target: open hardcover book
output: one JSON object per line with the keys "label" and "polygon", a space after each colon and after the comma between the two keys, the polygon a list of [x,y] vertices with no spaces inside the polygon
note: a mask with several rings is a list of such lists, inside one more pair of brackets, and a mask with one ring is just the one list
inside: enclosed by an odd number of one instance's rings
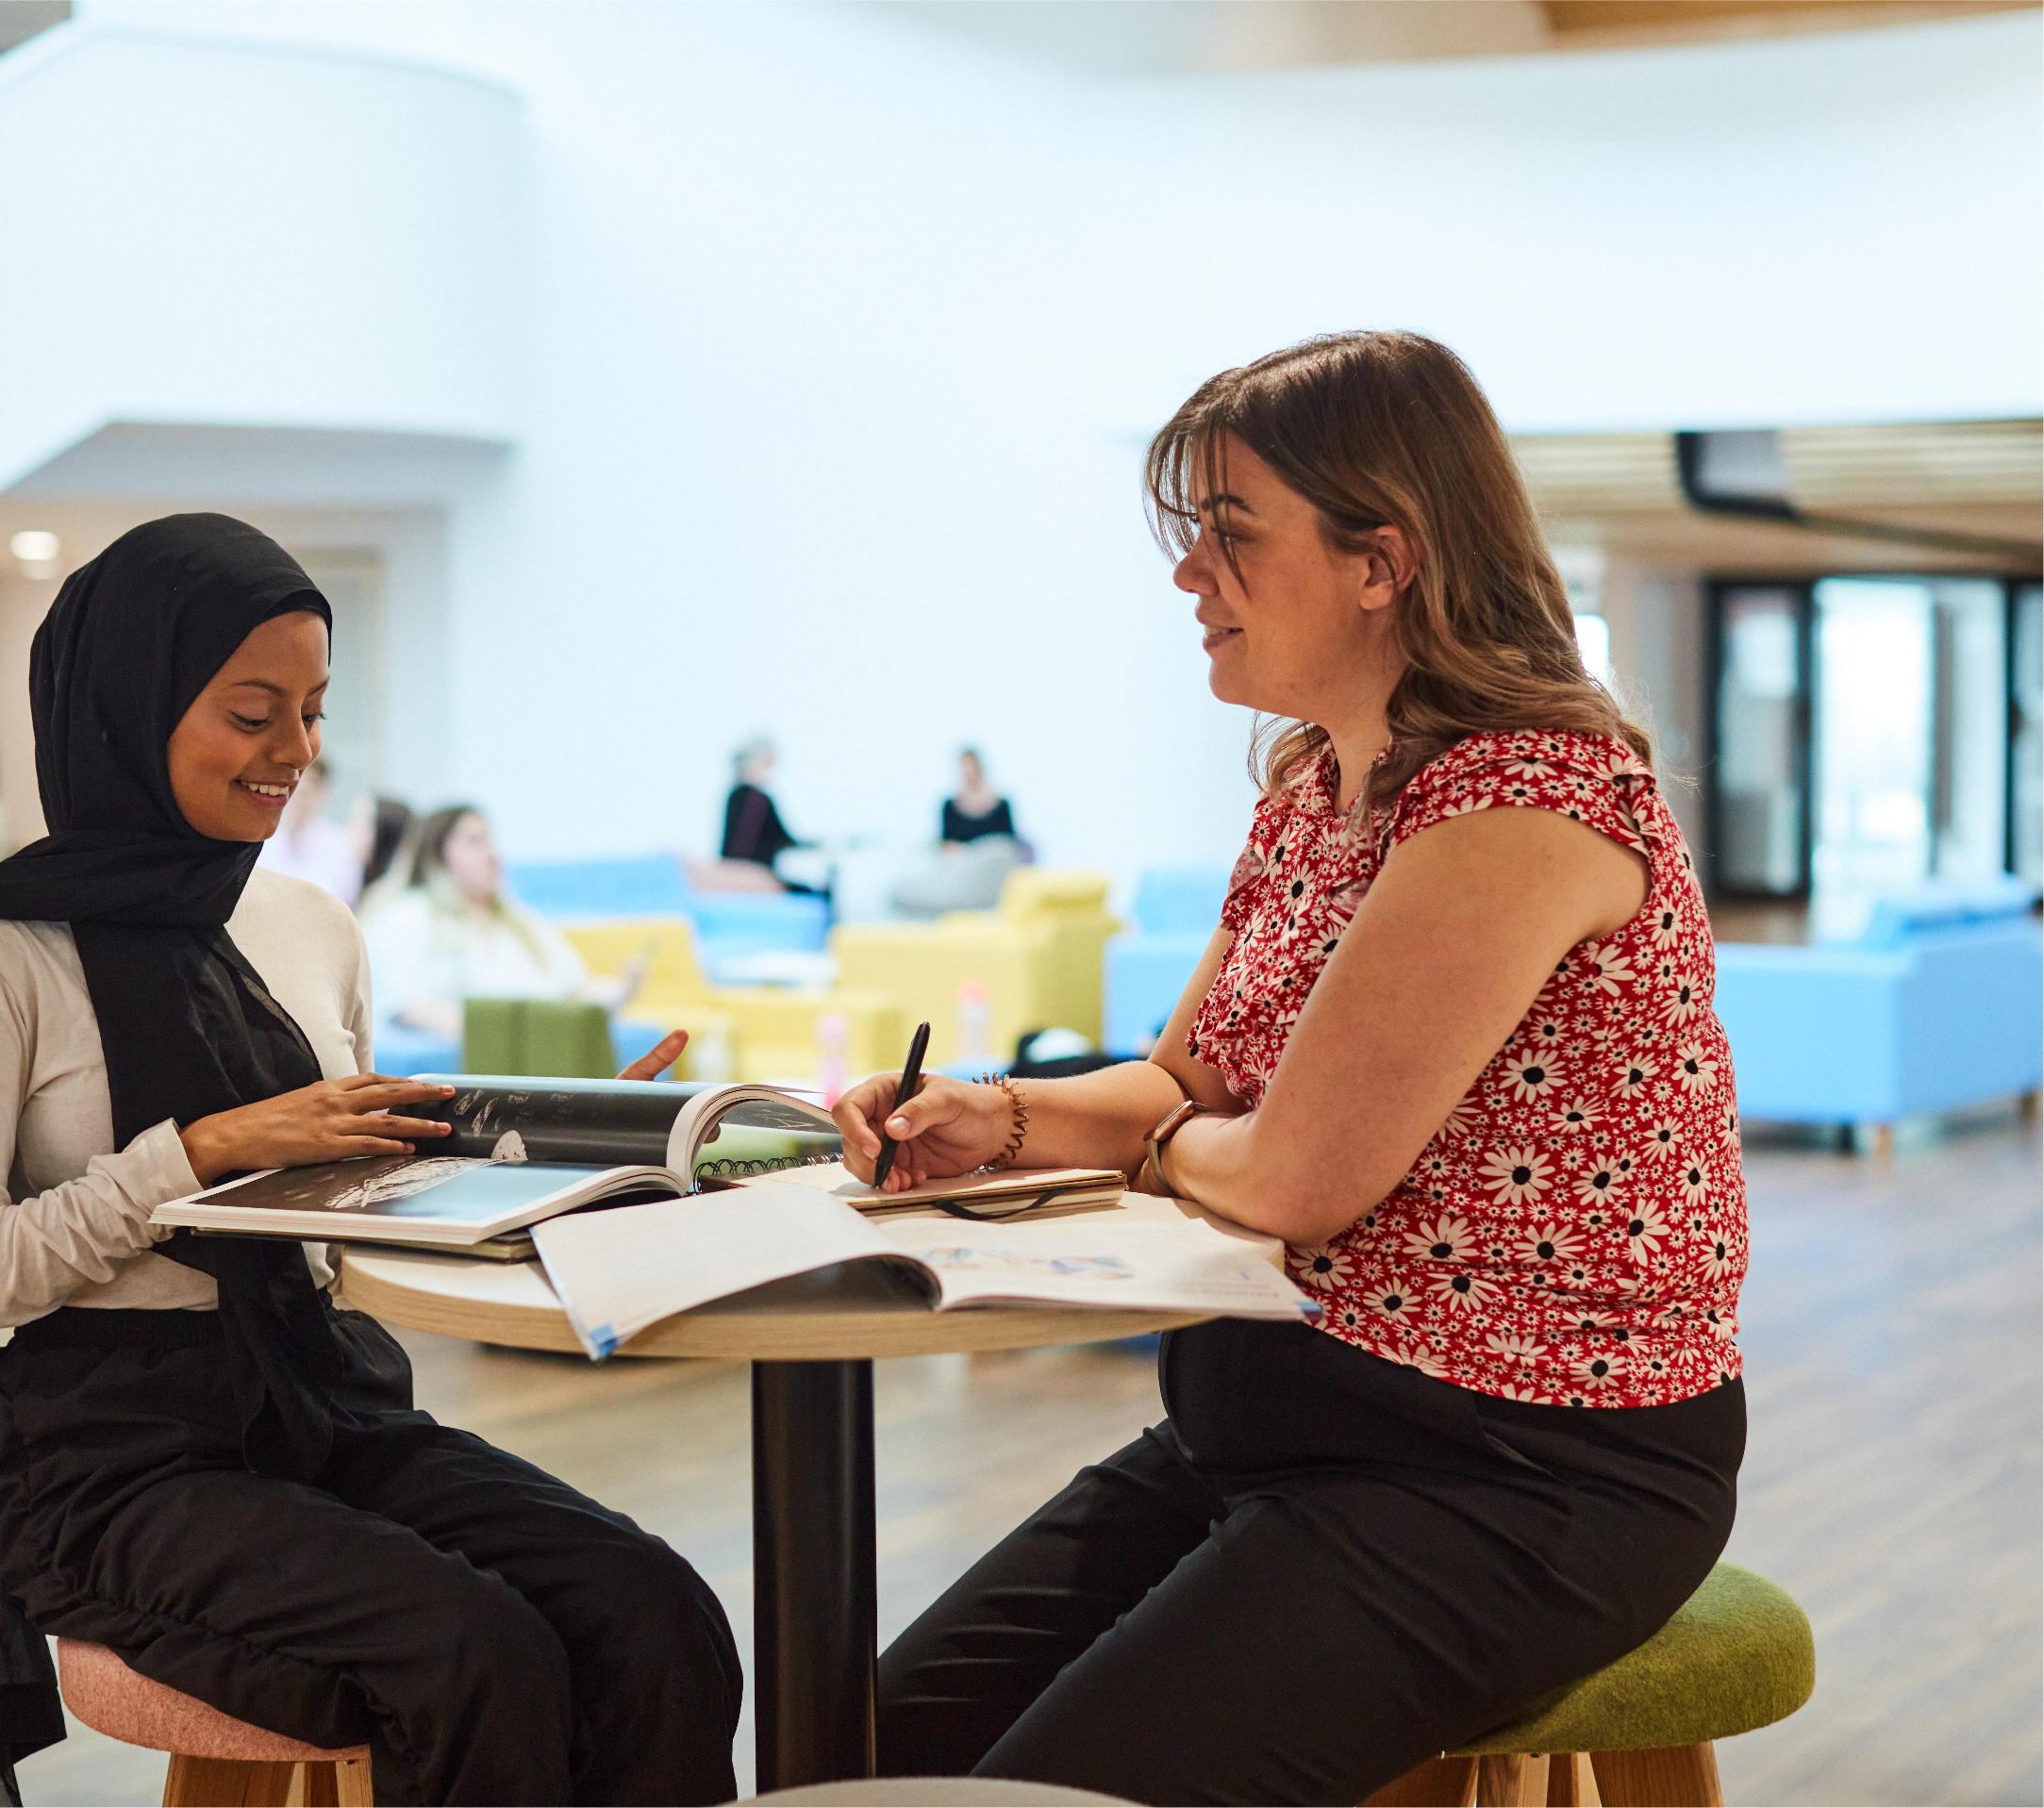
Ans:
{"label": "open hardcover book", "polygon": [[533,1233],[548,1279],[583,1347],[593,1360],[609,1355],[635,1334],[664,1318],[777,1281],[856,1264],[880,1266],[907,1294],[903,1303],[944,1311],[993,1306],[1109,1308],[1309,1322],[1321,1310],[1283,1273],[1281,1243],[1171,1202],[1129,1196],[1122,1208],[1047,1222],[969,1222],[927,1214],[874,1219],[827,1190],[775,1179],[752,1186],[548,1220]]}
{"label": "open hardcover book", "polygon": [[[764,1086],[425,1074],[418,1078],[457,1087],[450,1100],[407,1110],[451,1123],[452,1134],[414,1155],[362,1158],[269,1170],[232,1180],[154,1209],[152,1223],[319,1241],[388,1243],[522,1261],[534,1255],[528,1226],[587,1207],[676,1197],[772,1173],[814,1171],[823,1190],[845,1186],[883,1210],[896,1202],[854,1182],[839,1162],[842,1138],[820,1103]],[[987,1192],[986,1212],[997,1215],[1063,1203],[1118,1198],[1122,1176],[1094,1170],[1058,1170],[1055,1174],[972,1176],[920,1190],[917,1204],[947,1186],[971,1198]]]}

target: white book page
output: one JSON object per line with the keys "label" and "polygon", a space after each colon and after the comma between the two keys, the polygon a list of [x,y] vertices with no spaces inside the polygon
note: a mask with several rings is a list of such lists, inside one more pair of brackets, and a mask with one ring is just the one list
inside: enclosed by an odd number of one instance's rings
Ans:
{"label": "white book page", "polygon": [[607,1357],[634,1334],[669,1316],[772,1281],[839,1262],[894,1254],[893,1247],[856,1211],[821,1193],[794,1187],[755,1186],[556,1219],[534,1228],[534,1243],[578,1338],[591,1358]]}
{"label": "white book page", "polygon": [[1043,1223],[979,1224],[922,1219],[888,1220],[872,1226],[879,1238],[930,1269],[941,1287],[943,1307],[1018,1303],[1196,1312],[1248,1319],[1311,1320],[1321,1308],[1271,1264],[1271,1239],[1226,1232],[1200,1220],[1136,1223],[1080,1216]]}

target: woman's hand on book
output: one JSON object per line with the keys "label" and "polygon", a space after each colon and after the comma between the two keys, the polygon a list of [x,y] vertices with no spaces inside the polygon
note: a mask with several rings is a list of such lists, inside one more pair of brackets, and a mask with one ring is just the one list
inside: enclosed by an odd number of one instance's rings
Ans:
{"label": "woman's hand on book", "polygon": [[839,1098],[832,1115],[843,1135],[845,1166],[860,1180],[871,1183],[881,1146],[882,1131],[900,1145],[883,1190],[893,1193],[936,1178],[946,1178],[972,1171],[1002,1153],[1009,1136],[1012,1113],[1005,1094],[998,1087],[968,1084],[939,1075],[926,1075],[916,1096],[893,1112],[900,1074],[882,1074],[865,1080]]}
{"label": "woman's hand on book", "polygon": [[450,1134],[452,1126],[440,1120],[398,1115],[398,1107],[424,1103],[437,1103],[452,1096],[454,1086],[371,1073],[323,1082],[197,1120],[179,1132],[193,1175],[206,1186],[224,1173],[245,1169],[263,1169],[365,1156],[414,1153],[416,1140],[434,1141]]}

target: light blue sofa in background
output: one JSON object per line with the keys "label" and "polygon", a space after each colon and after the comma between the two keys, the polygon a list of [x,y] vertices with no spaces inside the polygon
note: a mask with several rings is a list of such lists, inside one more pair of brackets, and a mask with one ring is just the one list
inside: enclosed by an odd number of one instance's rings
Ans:
{"label": "light blue sofa in background", "polygon": [[595,860],[516,863],[506,867],[506,877],[513,892],[532,908],[556,921],[590,922],[608,918],[688,917],[694,925],[699,956],[707,967],[731,957],[772,953],[817,953],[825,947],[829,915],[823,899],[800,893],[702,892],[690,888],[682,862],[671,854],[656,854]]}
{"label": "light blue sofa in background", "polygon": [[1947,1111],[2035,1092],[2044,1081],[2044,945],[2033,909],[2036,888],[2013,880],[1932,885],[1882,900],[1855,942],[1807,946],[1719,943],[1715,1006],[1731,1042],[1741,1117],[1747,1120],[1887,1125],[1903,1117]]}
{"label": "light blue sofa in background", "polygon": [[1106,1051],[1126,1055],[1145,1052],[1179,1000],[1220,921],[1231,869],[1224,867],[1148,870],[1139,877],[1130,912],[1135,927],[1108,941],[1105,955],[1104,1035]]}

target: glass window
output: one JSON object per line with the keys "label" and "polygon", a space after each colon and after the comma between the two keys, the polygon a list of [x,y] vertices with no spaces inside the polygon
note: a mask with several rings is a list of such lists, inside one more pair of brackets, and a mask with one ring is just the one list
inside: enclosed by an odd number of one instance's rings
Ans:
{"label": "glass window", "polygon": [[1820,907],[1850,910],[1879,892],[1921,881],[1932,867],[1933,685],[1936,611],[1930,586],[1920,582],[1837,577],[1816,586],[1814,732],[1816,807],[1812,871]]}
{"label": "glass window", "polygon": [[1720,593],[1719,684],[1716,704],[1716,757],[1713,772],[1716,887],[1728,894],[1795,896],[1806,889],[1805,838],[1804,592],[1798,587],[1731,587]]}
{"label": "glass window", "polygon": [[2044,884],[2044,592],[2036,582],[2015,586],[2011,594],[2009,634],[2009,743],[2007,868],[2033,883]]}

